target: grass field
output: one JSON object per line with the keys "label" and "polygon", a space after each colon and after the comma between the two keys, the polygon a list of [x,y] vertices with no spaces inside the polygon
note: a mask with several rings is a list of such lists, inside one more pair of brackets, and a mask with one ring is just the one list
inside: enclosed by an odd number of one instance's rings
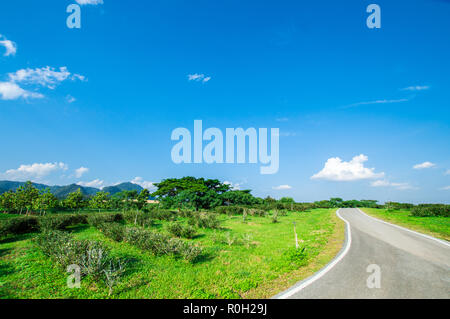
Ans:
{"label": "grass field", "polygon": [[[344,236],[344,224],[335,216],[335,209],[316,209],[308,212],[291,212],[279,217],[279,223],[272,223],[271,218],[249,216],[244,223],[241,216],[220,216],[221,226],[220,230],[199,229],[198,234],[192,241],[203,247],[204,252],[200,260],[193,264],[168,256],[157,257],[128,244],[115,242],[105,237],[96,229],[87,225],[78,225],[68,230],[78,239],[93,239],[105,242],[114,256],[128,259],[127,271],[114,290],[110,298],[261,298],[270,297],[321,268],[335,256],[341,247]],[[0,244],[0,298],[108,298],[108,290],[104,285],[96,283],[87,277],[83,279],[79,289],[69,289],[66,284],[67,274],[42,253],[32,240],[36,234],[26,234],[3,240]],[[301,244],[306,246],[307,259],[302,261],[294,260],[289,253],[295,245],[293,227],[294,221]],[[228,237],[237,239],[232,245],[216,239]],[[159,221],[154,227],[160,232],[165,232],[164,222]],[[250,236],[251,240],[244,243],[244,236]]]}
{"label": "grass field", "polygon": [[374,217],[420,232],[431,235],[437,238],[448,240],[450,240],[450,218],[446,217],[417,217],[411,216],[409,210],[401,210],[387,211],[386,209],[364,208],[361,210]]}

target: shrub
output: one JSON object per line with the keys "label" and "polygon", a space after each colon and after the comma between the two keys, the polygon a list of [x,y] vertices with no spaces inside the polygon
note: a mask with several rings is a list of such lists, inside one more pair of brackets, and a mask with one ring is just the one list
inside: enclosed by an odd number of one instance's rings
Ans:
{"label": "shrub", "polygon": [[76,240],[68,233],[56,230],[49,231],[45,231],[40,234],[34,239],[35,243],[39,246],[43,253],[49,257],[65,270],[67,269],[67,266],[74,264],[80,266],[80,274],[83,276],[89,276],[97,281],[102,280],[109,289],[111,295],[113,286],[117,283],[119,277],[123,274],[125,262],[110,257],[108,249],[101,243],[96,241]]}
{"label": "shrub", "polygon": [[202,250],[199,248],[185,241],[175,238],[170,238],[169,236],[144,229],[133,227],[126,228],[124,241],[136,246],[143,250],[147,250],[158,256],[165,255],[169,255],[180,256],[187,261],[192,262],[201,254]]}
{"label": "shrub", "polygon": [[450,205],[438,204],[421,204],[417,206],[416,206],[411,209],[411,214],[412,216],[421,217],[433,217],[439,216],[446,217],[450,217]]}
{"label": "shrub", "polygon": [[154,220],[153,220],[151,215],[147,213],[143,213],[139,211],[128,211],[123,214],[123,216],[124,220],[128,223],[130,223],[144,227],[150,227],[154,224]]}
{"label": "shrub", "polygon": [[218,219],[217,220],[217,215],[212,213],[200,212],[201,213],[196,213],[189,219],[188,223],[193,226],[195,226],[199,228],[208,228],[215,229],[219,228],[220,223]]}
{"label": "shrub", "polygon": [[272,217],[271,221],[272,219],[272,223],[277,223],[278,221],[278,212],[276,209],[273,213],[271,219]]}
{"label": "shrub", "polygon": [[87,220],[88,224],[92,225],[92,226],[96,227],[101,224],[115,222],[119,222],[123,220],[123,215],[119,213],[94,213],[88,217]]}
{"label": "shrub", "polygon": [[194,237],[196,233],[196,231],[194,227],[187,225],[186,226],[176,222],[171,222],[173,223],[168,224],[167,229],[173,236],[186,238],[190,239]]}
{"label": "shrub", "polygon": [[70,226],[81,224],[87,224],[87,215],[83,214],[60,214],[62,215],[48,216],[39,218],[39,226],[42,231],[48,230],[63,230]]}
{"label": "shrub", "polygon": [[173,221],[177,219],[177,213],[176,211],[168,210],[153,210],[148,213],[150,217],[156,219],[166,221]]}
{"label": "shrub", "polygon": [[101,242],[92,241],[86,244],[85,252],[81,256],[81,264],[80,264],[83,275],[89,275],[96,280],[99,280],[103,274],[104,270],[106,270],[108,265],[110,262],[109,253],[105,246]]}
{"label": "shrub", "polygon": [[230,216],[233,215],[239,215],[243,214],[245,208],[240,206],[236,206],[232,205],[234,206],[219,206],[215,208],[215,211],[219,214],[225,214]]}
{"label": "shrub", "polygon": [[97,228],[107,237],[119,242],[123,240],[125,235],[125,227],[122,225],[118,223],[104,223],[97,226]]}
{"label": "shrub", "polygon": [[36,231],[39,229],[38,220],[36,217],[19,217],[15,218],[12,218],[0,221],[0,238],[5,237],[9,235],[15,235],[27,233]]}
{"label": "shrub", "polygon": [[70,234],[56,230],[51,230],[49,231],[45,231],[38,235],[35,240],[40,247],[44,254],[50,257],[59,265],[65,269],[69,265],[73,264],[80,265],[83,257],[87,249],[88,245],[88,241],[75,241]]}
{"label": "shrub", "polygon": [[298,248],[294,247],[290,247],[292,248],[287,249],[283,254],[287,261],[292,264],[299,266],[305,265],[307,261],[307,257],[308,255],[305,247]]}

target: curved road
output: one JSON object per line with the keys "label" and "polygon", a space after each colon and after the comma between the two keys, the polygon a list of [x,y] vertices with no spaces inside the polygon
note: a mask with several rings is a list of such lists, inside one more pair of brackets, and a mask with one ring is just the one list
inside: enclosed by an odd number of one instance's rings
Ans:
{"label": "curved road", "polygon": [[286,291],[279,294],[274,298],[413,298],[450,298],[450,243],[419,234],[384,222],[369,216],[357,209],[339,209],[337,213],[347,224],[347,236],[344,246],[338,256],[323,269],[311,277],[298,283]]}

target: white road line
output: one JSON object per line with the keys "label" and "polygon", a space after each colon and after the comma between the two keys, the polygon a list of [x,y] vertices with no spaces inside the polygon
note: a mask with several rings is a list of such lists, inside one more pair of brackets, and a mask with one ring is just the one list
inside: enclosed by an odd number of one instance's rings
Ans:
{"label": "white road line", "polygon": [[344,249],[341,254],[340,254],[331,262],[324,268],[318,272],[307,279],[302,283],[298,286],[294,287],[279,295],[276,299],[285,299],[297,293],[314,282],[319,279],[323,276],[334,267],[337,263],[343,259],[348,252],[350,248],[351,244],[351,230],[349,222],[342,217],[339,213],[340,208],[336,212],[337,216],[346,223],[346,245]]}
{"label": "white road line", "polygon": [[446,246],[450,247],[450,243],[444,240],[438,239],[434,237],[417,232],[388,222],[382,220],[371,216],[367,214],[358,208],[356,209],[361,213],[374,220],[391,226],[410,232],[435,241],[440,243]]}

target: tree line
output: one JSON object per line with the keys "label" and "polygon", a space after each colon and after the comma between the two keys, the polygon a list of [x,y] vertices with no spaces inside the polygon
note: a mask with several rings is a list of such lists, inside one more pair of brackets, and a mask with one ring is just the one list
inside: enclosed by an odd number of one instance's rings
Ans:
{"label": "tree line", "polygon": [[154,205],[147,202],[151,195],[158,199],[158,207],[166,209],[208,210],[223,206],[236,206],[257,207],[263,209],[288,209],[300,211],[315,208],[363,207],[378,208],[385,208],[389,210],[408,209],[414,208],[413,204],[406,203],[388,202],[382,205],[375,200],[344,200],[340,198],[332,198],[328,200],[316,201],[312,203],[299,203],[290,197],[284,197],[278,200],[270,197],[262,198],[253,196],[250,190],[235,190],[228,184],[215,179],[194,178],[189,176],[181,178],[169,178],[155,184],[157,190],[151,193],[146,188],[139,192],[135,190],[118,192],[114,195],[101,191],[91,196],[85,196],[80,189],[67,195],[65,199],[59,199],[47,189],[40,191],[29,182],[13,191],[9,191],[0,195],[0,209],[5,212],[18,213],[24,213],[37,212],[43,214],[50,211],[87,209],[96,210],[118,210],[141,209]]}

